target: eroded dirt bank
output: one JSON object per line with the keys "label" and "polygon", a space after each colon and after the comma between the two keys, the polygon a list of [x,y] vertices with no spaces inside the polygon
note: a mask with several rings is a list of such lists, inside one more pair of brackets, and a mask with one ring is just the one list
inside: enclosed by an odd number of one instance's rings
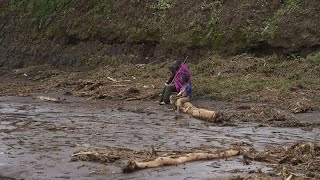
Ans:
{"label": "eroded dirt bank", "polygon": [[[229,158],[226,162],[224,159],[212,161],[198,162],[183,165],[139,171],[131,174],[122,174],[121,168],[130,157],[124,155],[122,159],[103,164],[96,162],[71,161],[71,155],[82,150],[93,150],[102,151],[109,148],[123,148],[135,151],[135,157],[139,159],[139,153],[149,157],[152,145],[157,151],[183,151],[187,152],[202,151],[210,151],[235,145],[240,145],[262,150],[271,146],[280,145],[284,147],[293,145],[296,141],[309,142],[319,144],[320,133],[319,126],[305,129],[300,127],[284,128],[271,126],[255,122],[234,121],[234,125],[218,124],[211,124],[187,117],[175,120],[173,111],[168,107],[159,106],[150,101],[138,101],[139,107],[134,104],[138,102],[115,101],[107,101],[89,102],[82,98],[77,98],[55,94],[50,95],[65,98],[65,102],[59,103],[43,102],[34,95],[27,97],[1,97],[0,112],[1,123],[0,127],[1,139],[0,148],[1,166],[0,175],[5,177],[31,179],[157,179],[174,179],[197,178],[203,179],[212,178],[227,179],[233,176],[240,175],[246,177],[249,173],[277,173],[270,164],[254,162],[244,166],[242,157]],[[204,101],[196,101],[195,104],[215,108],[227,106],[223,103]],[[304,121],[310,119],[319,122],[319,112],[303,115],[296,117]]]}
{"label": "eroded dirt bank", "polygon": [[318,10],[320,5],[317,0],[302,1],[296,0],[270,1],[266,0],[254,1],[240,1],[236,0],[222,1],[200,0],[187,2],[180,0],[135,1],[131,0],[114,1],[110,0],[93,1],[81,0],[44,0],[40,1],[10,0],[1,0],[0,5],[0,67],[25,67],[30,65],[49,64],[65,67],[79,67],[89,63],[93,64],[109,58],[124,58],[128,62],[143,63],[189,56],[192,63],[206,58],[214,50],[218,51],[223,54],[238,54],[244,52],[248,52],[260,55],[270,55],[274,53],[278,54],[307,56],[319,53],[320,46],[319,41],[320,34],[318,21],[320,14]]}

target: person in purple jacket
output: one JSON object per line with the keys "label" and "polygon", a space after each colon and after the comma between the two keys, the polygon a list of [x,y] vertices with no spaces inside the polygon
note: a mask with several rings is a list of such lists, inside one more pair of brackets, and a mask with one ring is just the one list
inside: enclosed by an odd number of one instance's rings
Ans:
{"label": "person in purple jacket", "polygon": [[187,76],[188,78],[188,82],[187,82],[191,87],[191,74],[187,66],[180,61],[175,61],[171,67],[170,68],[171,74],[170,78],[166,81],[164,91],[162,94],[160,102],[160,104],[169,104],[170,102],[170,97],[172,94],[180,91],[182,87],[182,82],[181,80],[182,76]]}
{"label": "person in purple jacket", "polygon": [[174,104],[174,101],[177,108],[177,115],[179,115],[179,110],[182,105],[186,102],[190,102],[190,101],[192,97],[192,88],[190,84],[187,82],[189,82],[189,78],[186,76],[182,76],[181,80],[182,84],[182,87],[180,91],[177,95],[171,95],[170,98],[170,103],[173,104]]}

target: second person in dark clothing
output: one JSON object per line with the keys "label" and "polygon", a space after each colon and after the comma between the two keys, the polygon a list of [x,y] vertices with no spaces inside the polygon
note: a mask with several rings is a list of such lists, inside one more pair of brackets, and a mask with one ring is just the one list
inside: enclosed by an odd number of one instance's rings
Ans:
{"label": "second person in dark clothing", "polygon": [[182,84],[181,80],[182,76],[187,76],[189,80],[188,79],[188,84],[192,85],[191,84],[191,74],[189,70],[185,64],[181,63],[181,61],[175,61],[172,66],[170,66],[171,75],[169,79],[166,81],[164,90],[163,91],[160,102],[160,104],[169,104],[170,102],[170,97],[173,93],[178,92],[179,92],[182,86]]}

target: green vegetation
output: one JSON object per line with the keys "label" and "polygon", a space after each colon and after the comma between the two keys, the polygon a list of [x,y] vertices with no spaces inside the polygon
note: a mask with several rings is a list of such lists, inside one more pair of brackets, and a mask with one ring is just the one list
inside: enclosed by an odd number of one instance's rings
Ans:
{"label": "green vegetation", "polygon": [[143,41],[141,42],[148,41],[158,41],[160,40],[159,33],[157,28],[151,28],[143,27],[139,28],[135,27],[133,27],[129,29],[127,33],[129,34],[129,35],[128,39],[132,41],[136,42]]}
{"label": "green vegetation", "polygon": [[43,22],[47,20],[56,13],[63,10],[71,1],[71,0],[23,0],[13,0],[11,5],[12,9],[16,10],[23,7],[23,6],[27,7],[27,11],[30,16],[31,16],[33,21],[38,22]]}
{"label": "green vegetation", "polygon": [[[196,64],[188,63],[187,64],[192,73],[193,77],[192,81],[194,88],[194,94],[195,98],[208,98],[216,100],[228,100],[246,97],[248,101],[259,101],[260,98],[259,94],[261,91],[265,93],[274,93],[278,96],[287,98],[291,95],[292,89],[298,88],[302,88],[306,90],[318,88],[319,73],[313,73],[319,71],[320,65],[309,62],[304,59],[299,60],[285,60],[275,55],[264,58],[256,58],[248,56],[237,57],[229,59],[225,59],[217,55],[213,55]],[[143,79],[147,81],[152,81],[153,79],[157,81],[164,81],[169,76],[169,72],[167,68],[159,68],[159,64],[150,64],[136,65],[127,63],[131,59],[125,59],[120,56],[115,57],[103,56],[94,56],[88,60],[87,64],[96,67],[104,67],[107,74],[100,75],[95,79],[103,79],[108,76],[124,78],[130,78],[133,76],[139,79]],[[305,67],[300,69],[302,61]]]}
{"label": "green vegetation", "polygon": [[[285,40],[291,34],[296,33],[288,29],[282,30],[284,23],[289,22],[290,26],[297,23],[293,17],[297,17],[301,16],[310,17],[311,12],[315,10],[309,7],[308,3],[304,3],[300,0],[290,0],[284,1],[279,9],[275,9],[272,4],[278,3],[267,3],[262,1],[256,2],[240,1],[228,2],[220,0],[203,0],[186,3],[182,0],[171,0],[141,1],[125,0],[121,1],[109,0],[97,0],[78,3],[80,2],[73,0],[11,0],[11,10],[20,13],[20,20],[16,23],[27,24],[30,20],[37,25],[43,34],[39,35],[52,39],[55,37],[71,36],[80,39],[102,39],[108,41],[134,42],[157,41],[174,47],[177,46],[191,48],[202,48],[216,50],[223,52],[236,53],[243,51],[251,45],[261,41],[270,43],[273,45],[282,47]],[[314,42],[318,32],[317,26],[313,20],[308,18],[308,20],[302,21],[299,26],[304,26],[300,38],[290,40],[288,47],[297,46],[301,46],[301,40]],[[224,13],[233,9],[235,14],[240,13],[242,17],[235,16],[230,13]],[[269,13],[264,11],[267,8],[272,8]],[[304,29],[313,29],[314,33]]]}
{"label": "green vegetation", "polygon": [[[97,80],[104,80],[107,76],[119,78],[127,78],[132,79],[130,78],[135,77],[138,79],[155,79],[157,80],[166,78],[169,72],[167,68],[159,68],[157,64],[152,65],[148,64],[136,64],[128,63],[129,59],[124,59],[123,56],[116,56],[101,55],[97,56],[93,56],[89,58],[86,62],[88,66],[92,68],[93,78]],[[101,71],[102,68],[103,73],[97,73],[97,71]],[[133,54],[130,58],[136,58]]]}
{"label": "green vegetation", "polygon": [[320,62],[320,52],[317,53],[308,55],[306,59],[310,61],[316,62]]}
{"label": "green vegetation", "polygon": [[173,0],[157,0],[155,5],[154,5],[151,7],[155,9],[162,10],[169,9],[171,6]]}
{"label": "green vegetation", "polygon": [[112,10],[113,0],[101,0],[84,15],[86,16],[93,17],[93,19],[102,18],[102,17],[107,18],[112,14]]}
{"label": "green vegetation", "polygon": [[218,31],[218,26],[220,22],[220,17],[217,11],[221,6],[222,1],[210,1],[209,3],[207,2],[200,3],[193,11],[199,12],[208,16],[208,18],[204,19],[202,18],[204,17],[194,17],[194,19],[189,23],[188,28],[188,37],[190,40],[191,41],[190,46],[195,47],[214,47],[217,51],[220,47],[222,42],[222,35],[223,34]]}
{"label": "green vegetation", "polygon": [[48,27],[45,33],[45,34],[48,38],[52,38],[60,34],[60,30],[56,27]]}
{"label": "green vegetation", "polygon": [[300,0],[287,0],[283,5],[273,16],[267,24],[262,32],[262,35],[266,35],[272,37],[270,38],[275,39],[276,37],[276,33],[278,30],[278,22],[283,18],[286,16],[288,16],[295,11],[299,9]]}
{"label": "green vegetation", "polygon": [[209,1],[209,3],[205,2],[202,2],[204,3],[200,6],[200,10],[205,11],[210,11],[215,10],[222,6],[223,1],[219,0],[212,0],[214,1]]}
{"label": "green vegetation", "polygon": [[[311,73],[318,71],[320,67],[320,64],[315,65],[309,64],[305,68],[299,68],[301,63],[302,62],[291,60],[282,60],[274,55],[267,58],[255,58],[245,57],[238,61],[222,59],[221,57],[215,56],[198,64],[189,65],[193,75],[194,93],[196,97],[200,97],[211,98],[217,100],[226,100],[234,98],[246,96],[248,94],[259,94],[259,91],[268,91],[276,93],[284,97],[289,96],[292,88],[299,87],[306,89],[313,89],[318,86],[318,82],[319,78],[317,73]],[[259,100],[254,97],[249,100]],[[306,68],[309,71],[306,73]]]}
{"label": "green vegetation", "polygon": [[90,57],[89,57],[86,62],[86,65],[90,67],[96,68],[100,66],[112,66],[116,67],[121,65],[122,63],[123,65],[123,58],[119,56],[118,57],[116,56],[98,55],[95,55]]}

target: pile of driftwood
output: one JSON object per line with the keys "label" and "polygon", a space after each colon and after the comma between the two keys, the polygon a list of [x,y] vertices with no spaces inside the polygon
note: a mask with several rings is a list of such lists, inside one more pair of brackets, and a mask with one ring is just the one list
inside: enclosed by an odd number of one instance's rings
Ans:
{"label": "pile of driftwood", "polygon": [[[221,158],[225,158],[242,155],[243,157],[244,164],[249,164],[253,161],[257,161],[271,163],[275,168],[276,174],[275,175],[284,177],[286,179],[294,177],[304,177],[318,179],[320,178],[320,147],[311,143],[297,143],[290,147],[285,147],[277,146],[269,148],[266,151],[260,152],[253,149],[249,149],[242,147],[235,147],[230,149],[214,151],[214,152],[182,152],[177,151],[169,153],[164,151],[156,151],[154,150],[150,153],[143,151],[136,152],[128,149],[114,148],[105,148],[94,151],[83,151],[75,153],[72,157],[72,161],[94,161],[102,163],[112,163],[119,160],[128,160],[127,164],[124,165],[123,172],[127,173],[143,169],[182,164],[193,161],[210,160]],[[156,154],[160,152],[165,153],[159,156]],[[140,159],[140,161],[136,160],[131,159]]]}
{"label": "pile of driftwood", "polygon": [[320,146],[316,145],[317,144],[302,142],[300,142],[295,144],[290,147],[282,147],[280,146],[268,147],[266,151],[262,152],[259,152],[253,149],[246,151],[243,155],[244,160],[250,163],[250,161],[257,161],[269,163],[276,165],[275,167],[276,175],[284,177],[288,180],[294,177],[297,179],[320,179]]}

